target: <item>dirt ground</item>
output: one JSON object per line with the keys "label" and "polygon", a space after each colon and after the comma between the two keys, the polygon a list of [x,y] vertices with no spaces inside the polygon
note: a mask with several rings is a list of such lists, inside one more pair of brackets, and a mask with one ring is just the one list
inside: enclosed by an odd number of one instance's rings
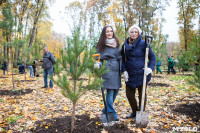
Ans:
{"label": "dirt ground", "polygon": [[[147,93],[148,97],[147,105],[146,109],[149,113],[148,118],[149,122],[146,128],[141,129],[135,127],[135,121],[131,119],[125,119],[125,116],[131,112],[131,111],[125,92],[125,85],[123,80],[123,86],[120,90],[115,101],[114,106],[118,115],[120,122],[116,124],[107,131],[104,130],[102,126],[101,120],[97,115],[101,114],[101,110],[103,107],[103,103],[100,89],[90,91],[85,95],[80,98],[76,106],[76,127],[73,133],[99,133],[103,132],[116,133],[149,132],[149,133],[162,132],[173,132],[173,127],[189,127],[197,129],[200,133],[200,96],[198,88],[195,87],[188,84],[186,79],[190,78],[191,74],[181,76],[181,74],[173,75],[157,74],[148,85]],[[12,90],[11,75],[6,75],[4,78],[1,74],[0,83],[0,132],[5,133],[3,132],[15,133],[26,132],[51,133],[60,132],[58,133],[70,132],[72,108],[72,104],[68,98],[64,97],[61,93],[61,89],[55,85],[53,89],[45,89],[41,88],[43,85],[43,77],[30,78],[27,74],[27,79],[25,80],[23,75],[15,75],[15,84],[16,88]]]}

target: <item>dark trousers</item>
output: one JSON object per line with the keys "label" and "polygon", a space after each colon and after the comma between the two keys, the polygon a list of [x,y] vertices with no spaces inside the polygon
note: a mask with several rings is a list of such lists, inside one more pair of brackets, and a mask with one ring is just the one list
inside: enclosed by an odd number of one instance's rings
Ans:
{"label": "dark trousers", "polygon": [[[126,87],[126,95],[130,105],[133,113],[136,113],[136,111],[139,111],[141,106],[141,104],[142,98],[141,100],[142,96],[142,90],[143,86],[141,86],[137,88],[139,96],[138,99],[139,97],[139,107],[138,109],[137,101],[135,95],[136,89],[132,89],[131,87],[127,86]],[[143,112],[145,109],[147,99],[146,95],[146,91],[145,89],[145,95],[144,104],[144,108]]]}
{"label": "dark trousers", "polygon": [[170,70],[173,74],[176,74],[176,72],[173,67],[174,66],[168,66],[168,74],[170,74]]}

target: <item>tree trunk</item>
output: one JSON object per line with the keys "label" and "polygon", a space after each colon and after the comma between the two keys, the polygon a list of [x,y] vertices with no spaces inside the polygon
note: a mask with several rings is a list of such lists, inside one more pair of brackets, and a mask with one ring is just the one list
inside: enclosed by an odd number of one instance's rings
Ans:
{"label": "tree trunk", "polygon": [[3,47],[4,51],[3,49],[4,55],[4,60],[6,57],[6,48],[5,43],[3,43]]}
{"label": "tree trunk", "polygon": [[44,5],[44,0],[43,0],[41,6],[39,10],[39,13],[37,9],[35,16],[34,21],[32,32],[32,33],[29,44],[29,48],[31,48],[31,46],[32,46],[35,34],[35,31],[37,24],[39,18]]}
{"label": "tree trunk", "polygon": [[72,133],[75,127],[75,108],[76,104],[77,103],[73,102],[73,109],[72,113],[71,126],[71,133]]}
{"label": "tree trunk", "polygon": [[[13,89],[15,89],[14,83],[14,79],[13,68],[13,56],[12,43],[12,39],[10,40],[10,44],[11,56],[11,67],[12,75],[12,79]],[[12,38],[12,36],[10,37]]]}
{"label": "tree trunk", "polygon": [[27,28],[29,16],[29,11],[26,18],[25,30],[24,33],[23,37],[24,36],[25,39]]}

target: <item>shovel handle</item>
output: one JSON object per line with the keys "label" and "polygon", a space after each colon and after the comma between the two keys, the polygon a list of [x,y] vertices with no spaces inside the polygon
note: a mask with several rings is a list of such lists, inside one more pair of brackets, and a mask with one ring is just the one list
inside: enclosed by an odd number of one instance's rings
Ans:
{"label": "shovel handle", "polygon": [[[100,60],[100,54],[95,54],[93,55],[92,56],[92,60],[96,62],[99,62]],[[99,57],[98,60],[94,59],[94,57],[98,57],[97,56]]]}
{"label": "shovel handle", "polygon": [[149,35],[145,35],[146,48],[149,48],[151,41],[152,43],[153,37]]}

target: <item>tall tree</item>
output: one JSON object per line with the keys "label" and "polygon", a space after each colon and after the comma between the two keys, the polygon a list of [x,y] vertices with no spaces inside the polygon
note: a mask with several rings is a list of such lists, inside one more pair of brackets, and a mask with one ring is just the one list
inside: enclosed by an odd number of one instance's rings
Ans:
{"label": "tall tree", "polygon": [[[0,22],[0,29],[1,27],[4,31],[4,35],[5,34],[7,39],[5,40],[8,41],[4,44],[7,44],[7,48],[10,49],[11,59],[11,65],[12,75],[12,79],[13,89],[15,88],[14,83],[13,67],[13,50],[12,37],[13,33],[15,30],[13,28],[15,24],[14,15],[13,17],[12,7],[11,3],[5,3],[4,7],[3,5],[2,8],[2,13],[4,17],[4,18],[2,22]],[[8,54],[9,56],[8,49],[7,52],[7,56],[8,60],[9,58]]]}
{"label": "tall tree", "polygon": [[29,44],[29,48],[32,46],[35,35],[35,33],[38,21],[40,17],[42,11],[45,5],[45,0],[36,0],[36,5],[35,14],[33,20],[33,27],[31,32],[31,36]]}
{"label": "tall tree", "polygon": [[178,19],[179,29],[179,33],[182,49],[186,50],[187,52],[188,47],[188,43],[190,43],[192,39],[193,35],[194,37],[193,24],[194,26],[193,21],[195,17],[195,12],[196,8],[195,3],[193,0],[178,0],[178,10],[179,8],[178,16],[179,14]]}

